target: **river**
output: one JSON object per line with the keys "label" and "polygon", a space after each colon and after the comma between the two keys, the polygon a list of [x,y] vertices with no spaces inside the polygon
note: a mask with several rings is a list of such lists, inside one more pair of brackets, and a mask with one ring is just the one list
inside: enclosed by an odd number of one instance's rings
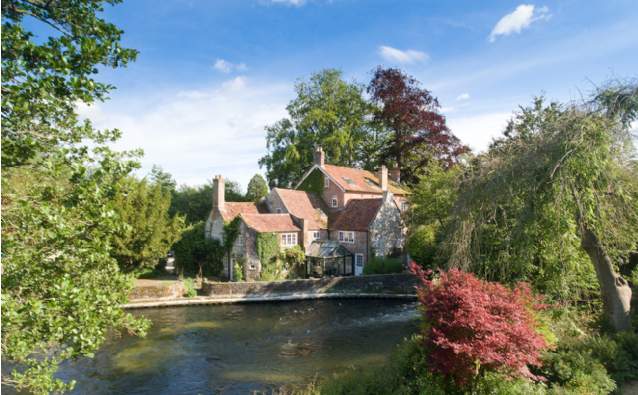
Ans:
{"label": "river", "polygon": [[371,299],[352,299],[197,306],[136,310],[135,314],[144,316],[153,321],[153,326],[146,338],[126,337],[110,339],[92,359],[84,359],[64,364],[57,375],[63,379],[73,378],[77,380],[74,394],[248,394],[255,390],[269,392],[283,384],[307,382],[317,375],[324,376],[355,366],[364,366],[382,363],[401,340],[417,330],[419,321],[416,303],[407,301]]}

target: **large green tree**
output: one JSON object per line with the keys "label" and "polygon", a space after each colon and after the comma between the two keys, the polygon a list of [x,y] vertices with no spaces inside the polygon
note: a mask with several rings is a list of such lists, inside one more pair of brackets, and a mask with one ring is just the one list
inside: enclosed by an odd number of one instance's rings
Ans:
{"label": "large green tree", "polygon": [[629,129],[638,112],[638,84],[612,86],[601,91],[593,101],[578,105],[545,104],[541,99],[518,113],[508,127],[504,137],[493,144],[487,153],[478,157],[463,181],[453,214],[454,220],[446,242],[449,264],[479,273],[485,277],[508,281],[524,279],[531,280],[544,291],[562,298],[581,298],[577,293],[592,287],[601,291],[605,315],[616,330],[629,330],[631,289],[617,271],[638,243],[638,180],[635,176],[636,156]]}
{"label": "large green tree", "polygon": [[259,174],[255,174],[251,179],[248,184],[247,189],[246,198],[252,201],[257,202],[257,201],[269,194],[269,189],[265,179]]}
{"label": "large green tree", "polygon": [[372,108],[362,95],[363,89],[360,85],[343,81],[340,70],[328,69],[312,75],[308,81],[299,81],[296,85],[296,98],[290,102],[287,108],[289,116],[266,128],[268,154],[260,159],[260,166],[266,167],[266,175],[271,186],[289,187],[301,178],[304,172],[312,165],[314,148],[318,145],[322,145],[329,163],[338,165],[370,167],[374,165],[367,163],[372,157],[364,155],[364,148],[375,138],[369,136],[370,131]]}
{"label": "large green tree", "polygon": [[[213,186],[211,181],[205,184],[197,186],[191,186],[183,185],[179,187],[174,191],[169,212],[171,216],[179,214],[184,216],[187,224],[195,224],[200,221],[205,221],[207,217],[212,209],[212,204]],[[225,200],[232,202],[250,201],[241,191],[238,183],[231,180],[225,180]]]}
{"label": "large green tree", "polygon": [[[117,185],[137,165],[130,156],[113,152],[107,146],[120,135],[117,131],[95,131],[89,121],[79,122],[75,109],[78,102],[89,103],[105,99],[111,87],[94,79],[98,67],[120,67],[134,59],[137,52],[120,46],[121,30],[99,17],[104,3],[113,4],[117,1],[74,0],[40,1],[7,0],[2,2],[2,168],[2,359],[11,367],[3,370],[2,383],[35,393],[61,392],[73,385],[54,378],[59,363],[67,359],[92,355],[103,342],[108,331],[115,330],[143,333],[146,325],[118,307],[126,301],[132,278],[120,273],[116,260],[111,257],[113,238],[123,225],[112,205]],[[22,24],[26,18],[49,36],[36,37]]]}
{"label": "large green tree", "polygon": [[165,257],[171,247],[179,238],[184,226],[184,218],[180,215],[169,216],[168,212],[171,202],[171,192],[160,180],[150,183],[145,179],[139,180],[133,177],[129,177],[119,183],[117,192],[113,201],[113,207],[119,218],[125,224],[116,235],[113,241],[113,255],[117,260],[122,270],[126,272],[139,272],[156,266],[161,258]]}

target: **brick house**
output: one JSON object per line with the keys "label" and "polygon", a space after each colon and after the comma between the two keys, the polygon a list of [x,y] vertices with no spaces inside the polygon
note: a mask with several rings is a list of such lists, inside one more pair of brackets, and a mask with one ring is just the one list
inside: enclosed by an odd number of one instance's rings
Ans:
{"label": "brick house", "polygon": [[384,166],[375,173],[366,170],[326,164],[323,149],[316,148],[313,166],[307,171],[294,189],[274,188],[261,202],[225,202],[223,176],[215,176],[213,188],[213,207],[206,223],[206,236],[222,241],[224,224],[239,217],[239,233],[230,255],[225,257],[224,275],[230,277],[233,263],[238,262],[244,267],[244,278],[251,280],[259,279],[261,265],[256,250],[257,233],[276,233],[282,249],[298,244],[305,252],[311,267],[321,266],[320,274],[360,275],[366,263],[375,256],[384,256],[401,253],[405,240],[405,228],[400,214],[407,209],[407,191],[400,185],[399,170],[389,170]]}

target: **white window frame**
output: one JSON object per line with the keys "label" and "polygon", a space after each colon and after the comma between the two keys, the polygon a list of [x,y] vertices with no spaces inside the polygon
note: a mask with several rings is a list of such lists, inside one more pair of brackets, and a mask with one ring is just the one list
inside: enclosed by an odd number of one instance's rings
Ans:
{"label": "white window frame", "polygon": [[360,253],[356,253],[355,256],[355,265],[357,265],[357,262],[359,258],[360,258],[362,265],[360,266],[364,266],[365,265],[364,254]]}
{"label": "white window frame", "polygon": [[329,188],[330,184],[330,180],[328,176],[326,175],[324,175],[324,187],[325,189]]}
{"label": "white window frame", "polygon": [[334,208],[338,207],[338,200],[336,195],[333,195],[331,201],[331,207]]}
{"label": "white window frame", "polygon": [[355,242],[355,232],[353,231],[338,231],[338,241],[342,243],[350,244],[354,244]]}
{"label": "white window frame", "polygon": [[315,241],[320,239],[320,231],[313,231],[312,236],[312,240]]}
{"label": "white window frame", "polygon": [[404,200],[401,204],[401,210],[403,211],[407,211],[409,208],[409,203],[405,201]]}
{"label": "white window frame", "polygon": [[298,243],[297,232],[292,232],[294,233],[281,233],[280,240],[280,245],[284,247],[291,247],[297,245]]}

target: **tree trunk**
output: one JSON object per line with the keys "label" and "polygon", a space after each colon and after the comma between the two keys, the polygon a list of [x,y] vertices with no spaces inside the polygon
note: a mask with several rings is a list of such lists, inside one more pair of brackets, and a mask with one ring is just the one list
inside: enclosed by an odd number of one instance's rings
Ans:
{"label": "tree trunk", "polygon": [[615,272],[614,267],[599,238],[585,224],[581,224],[580,228],[581,246],[588,254],[596,270],[597,277],[600,284],[604,307],[604,311],[610,322],[616,331],[631,330],[630,307],[632,292],[627,282]]}

